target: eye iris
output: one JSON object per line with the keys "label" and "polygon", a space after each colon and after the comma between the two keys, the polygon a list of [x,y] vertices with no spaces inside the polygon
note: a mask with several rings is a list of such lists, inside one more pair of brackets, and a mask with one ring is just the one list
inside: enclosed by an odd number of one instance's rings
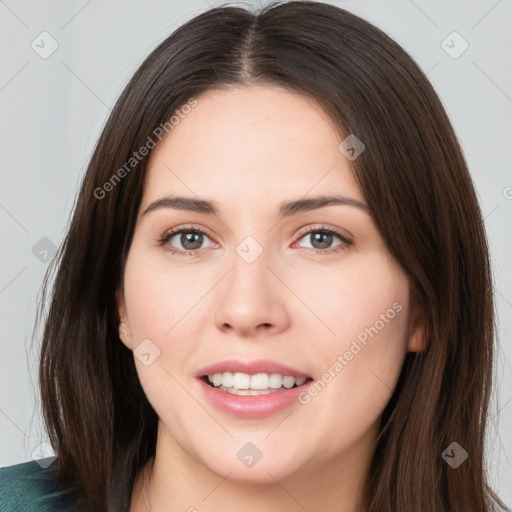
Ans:
{"label": "eye iris", "polygon": [[[319,249],[328,248],[332,242],[332,239],[333,235],[328,233],[317,232],[311,234],[312,246]],[[318,242],[319,241],[320,245],[319,247],[314,244]]]}
{"label": "eye iris", "polygon": [[[188,250],[192,250],[200,248],[202,244],[202,234],[193,232],[182,233],[180,238],[180,242],[184,248]],[[192,246],[188,245],[187,246],[188,242],[192,244]]]}
{"label": "eye iris", "polygon": [[[201,247],[203,240],[203,234],[199,232],[187,231],[189,232],[182,232],[180,236],[180,242],[186,250],[194,250]],[[332,243],[333,234],[326,232],[317,231],[309,234],[310,239],[314,248],[321,249],[327,249]]]}

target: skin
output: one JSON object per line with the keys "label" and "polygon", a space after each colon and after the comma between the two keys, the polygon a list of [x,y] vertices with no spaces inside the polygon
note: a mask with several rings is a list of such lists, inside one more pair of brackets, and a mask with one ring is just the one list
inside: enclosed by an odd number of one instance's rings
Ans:
{"label": "skin", "polygon": [[[355,511],[356,495],[368,466],[378,429],[378,422],[396,384],[406,352],[424,349],[424,318],[410,299],[408,279],[388,250],[369,213],[349,205],[332,205],[280,219],[277,210],[282,201],[336,193],[364,202],[364,197],[354,178],[349,161],[337,147],[343,139],[319,106],[311,99],[277,87],[263,85],[206,91],[191,111],[151,153],[139,215],[124,274],[123,288],[117,290],[118,313],[124,321],[120,338],[131,350],[148,338],[161,353],[148,367],[134,357],[141,384],[160,419],[153,471],[141,471],[133,489],[131,511],[290,511]],[[272,359],[319,379],[365,328],[371,326],[396,303],[403,307],[306,406],[297,402],[283,411],[261,419],[236,418],[214,408],[203,395],[195,375],[204,366],[227,359]],[[217,216],[162,207],[142,216],[149,204],[172,193],[217,201],[221,213]],[[192,225],[208,233],[198,243],[195,256],[172,254],[168,249],[185,250],[194,245],[176,236],[162,246],[157,240],[173,228]],[[320,225],[339,230],[354,243],[347,245],[335,235],[326,248],[299,230]],[[250,234],[264,251],[250,264],[237,254],[236,247]],[[248,469],[235,455],[249,441],[263,453],[258,463]],[[336,250],[328,254],[315,253],[313,248]]]}

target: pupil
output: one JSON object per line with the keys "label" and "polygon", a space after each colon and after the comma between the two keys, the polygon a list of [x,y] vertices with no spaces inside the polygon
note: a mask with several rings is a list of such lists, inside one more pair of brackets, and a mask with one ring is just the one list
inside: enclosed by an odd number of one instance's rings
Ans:
{"label": "pupil", "polygon": [[[190,250],[192,250],[200,248],[202,243],[202,234],[200,233],[196,233],[188,232],[190,233],[183,234],[181,235],[181,239],[180,241],[185,249]],[[186,244],[192,243],[192,246]],[[195,241],[194,242],[194,237],[197,237]]]}
{"label": "pupil", "polygon": [[[313,235],[313,240],[312,245],[316,248],[328,248],[329,246],[332,241],[332,236],[334,235],[327,233],[317,233]],[[315,244],[316,242],[320,242],[320,247],[316,247]]]}

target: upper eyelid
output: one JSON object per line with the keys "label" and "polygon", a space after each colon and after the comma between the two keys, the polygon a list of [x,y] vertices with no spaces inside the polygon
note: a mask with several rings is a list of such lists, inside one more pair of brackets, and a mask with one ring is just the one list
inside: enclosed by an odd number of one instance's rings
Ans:
{"label": "upper eyelid", "polygon": [[[312,231],[329,231],[338,232],[347,231],[340,228],[331,227],[324,224],[315,224],[313,225],[308,225],[304,227],[299,229],[296,236],[306,234]],[[175,234],[184,231],[194,231],[203,233],[210,236],[209,231],[207,228],[190,225],[186,225],[170,229],[165,231],[163,236],[166,236],[170,234]]]}
{"label": "upper eyelid", "polygon": [[353,237],[345,230],[341,228],[336,228],[323,224],[315,224],[317,225],[308,226],[300,229],[296,235],[301,237],[312,232],[319,232],[323,231],[330,232],[347,240],[352,240]]}
{"label": "upper eyelid", "polygon": [[206,228],[193,226],[194,225],[187,225],[185,226],[177,227],[164,232],[161,238],[164,238],[172,235],[173,236],[182,232],[199,232],[206,235],[213,241],[213,237]]}

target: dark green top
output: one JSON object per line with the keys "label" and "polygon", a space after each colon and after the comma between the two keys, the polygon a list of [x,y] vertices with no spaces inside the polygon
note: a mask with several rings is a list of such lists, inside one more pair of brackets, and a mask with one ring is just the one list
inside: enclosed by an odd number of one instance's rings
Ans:
{"label": "dark green top", "polygon": [[0,468],[0,512],[76,512],[67,493],[57,489],[55,477],[55,463],[51,463],[54,457],[22,463],[8,467]]}

